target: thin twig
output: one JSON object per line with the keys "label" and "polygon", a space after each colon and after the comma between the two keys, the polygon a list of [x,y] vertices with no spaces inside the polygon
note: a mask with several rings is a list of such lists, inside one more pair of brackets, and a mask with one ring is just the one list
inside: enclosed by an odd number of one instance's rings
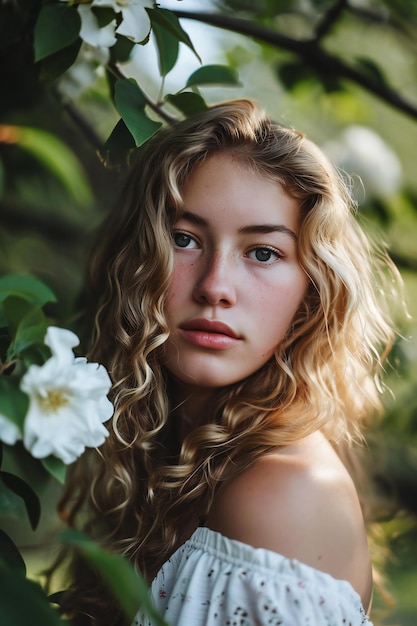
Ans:
{"label": "thin twig", "polygon": [[347,79],[360,86],[386,103],[417,121],[417,105],[405,99],[392,88],[375,79],[369,74],[362,72],[354,67],[349,65],[339,58],[332,55],[318,45],[315,40],[297,40],[250,21],[222,14],[177,10],[173,10],[177,17],[191,19],[234,32],[252,37],[260,41],[293,53],[299,57],[305,65],[312,67],[321,74],[325,72],[333,76]]}

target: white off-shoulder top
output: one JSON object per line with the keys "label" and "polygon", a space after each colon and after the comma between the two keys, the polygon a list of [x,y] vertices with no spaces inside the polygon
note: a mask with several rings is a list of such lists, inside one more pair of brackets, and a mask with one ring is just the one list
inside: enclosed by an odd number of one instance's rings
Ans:
{"label": "white off-shoulder top", "polygon": [[[199,527],[190,538],[170,558],[161,568],[153,581],[151,592],[155,605],[170,626],[349,626],[372,625],[363,608],[360,597],[349,582],[337,579],[312,567],[269,550],[253,547],[226,537],[207,528]],[[148,617],[139,612],[134,621],[134,626],[154,626]]]}

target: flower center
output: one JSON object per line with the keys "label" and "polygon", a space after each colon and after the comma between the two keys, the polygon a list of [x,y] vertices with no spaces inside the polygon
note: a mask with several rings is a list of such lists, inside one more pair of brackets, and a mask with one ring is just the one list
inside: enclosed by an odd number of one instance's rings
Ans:
{"label": "flower center", "polygon": [[62,407],[68,404],[68,399],[62,390],[52,390],[48,391],[46,396],[39,396],[40,404],[45,413],[50,414],[55,412]]}

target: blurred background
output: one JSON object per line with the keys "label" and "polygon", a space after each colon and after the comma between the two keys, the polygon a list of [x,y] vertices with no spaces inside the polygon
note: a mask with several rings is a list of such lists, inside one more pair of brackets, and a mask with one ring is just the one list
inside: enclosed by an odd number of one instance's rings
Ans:
{"label": "blurred background", "polygon": [[[417,279],[417,3],[413,0],[228,0],[161,0],[158,7],[171,10],[192,42],[202,62],[188,45],[181,43],[172,68],[161,65],[161,31],[154,30],[143,45],[126,45],[116,57],[105,45],[92,46],[79,38],[45,60],[33,46],[39,36],[39,13],[46,3],[36,0],[0,0],[0,273],[31,273],[43,279],[59,297],[49,313],[62,324],[77,329],[84,268],[91,233],[117,198],[121,158],[110,158],[104,146],[123,112],[114,104],[112,74],[136,79],[146,97],[146,109],[150,118],[165,123],[179,114],[166,97],[184,90],[188,77],[202,65],[223,65],[239,75],[238,81],[226,79],[187,88],[209,103],[240,97],[251,97],[264,106],[272,117],[303,131],[324,149],[333,161],[351,178],[359,205],[359,218],[370,232],[385,240],[404,280],[410,319],[398,308],[399,337],[387,368],[384,418],[371,430],[369,441],[375,484],[378,523],[371,528],[376,559],[386,580],[376,593],[373,618],[376,625],[414,626],[417,622]],[[54,507],[59,488],[49,484],[42,495],[49,508],[42,527],[34,537],[16,501],[14,516],[5,521],[37,566],[42,560],[39,551],[32,552],[33,545],[42,546],[57,523]],[[108,17],[96,10],[95,16],[105,25],[127,3],[108,0]],[[138,4],[151,8],[151,1]]]}

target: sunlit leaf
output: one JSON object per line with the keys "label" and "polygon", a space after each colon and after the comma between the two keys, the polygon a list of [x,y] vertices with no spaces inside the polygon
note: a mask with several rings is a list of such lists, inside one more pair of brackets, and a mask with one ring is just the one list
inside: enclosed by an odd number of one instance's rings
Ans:
{"label": "sunlit leaf", "polygon": [[33,304],[41,306],[49,302],[56,302],[56,297],[49,287],[36,277],[31,275],[21,274],[9,274],[0,278],[0,302],[10,296],[17,296]]}
{"label": "sunlit leaf", "polygon": [[41,129],[26,127],[14,127],[16,134],[16,143],[30,153],[40,162],[53,174],[57,177],[78,204],[87,205],[92,201],[92,193],[89,185],[78,161],[72,152],[55,136],[48,132]]}
{"label": "sunlit leaf", "polygon": [[57,610],[51,607],[46,596],[43,592],[39,584],[27,578],[20,572],[7,566],[5,562],[0,560],[0,608],[1,622],[2,626],[24,626],[28,625],[45,626],[68,626],[68,622],[60,619]]}
{"label": "sunlit leaf", "polygon": [[191,74],[187,81],[186,86],[222,84],[223,85],[231,85],[235,86],[240,85],[238,74],[236,70],[227,66],[214,64],[212,65],[207,65],[200,68]]}
{"label": "sunlit leaf", "polygon": [[[26,568],[25,563],[18,549],[14,543],[6,533],[0,529],[0,588],[2,587],[2,580],[4,572],[3,568],[6,569],[6,564],[8,572],[12,573],[9,568],[19,572],[24,576],[26,573]],[[1,599],[2,589],[0,590],[0,614],[2,618],[1,624],[6,624],[3,622],[4,614],[4,606]]]}
{"label": "sunlit leaf", "polygon": [[50,3],[45,5],[41,8],[34,32],[35,61],[39,61],[52,54],[72,44],[78,37],[81,27],[81,18],[75,6],[70,6],[60,3]]}
{"label": "sunlit leaf", "polygon": [[175,35],[157,22],[152,22],[152,29],[155,36],[158,52],[158,58],[160,73],[162,76],[166,76],[176,64],[178,58],[179,48],[179,41]]}
{"label": "sunlit leaf", "polygon": [[40,460],[43,466],[51,476],[53,476],[59,483],[64,484],[66,476],[66,466],[59,458],[51,456],[44,458]]}
{"label": "sunlit leaf", "polygon": [[148,615],[154,624],[161,626],[168,626],[154,606],[146,583],[143,578],[138,575],[131,564],[125,559],[119,555],[106,552],[93,542],[77,531],[69,530],[62,534],[63,541],[76,547],[90,564],[96,569],[110,588],[126,614],[129,620],[133,619],[139,609]]}
{"label": "sunlit leaf", "polygon": [[176,94],[170,94],[166,96],[166,100],[170,103],[180,111],[187,117],[197,113],[204,110],[208,108],[206,103],[204,99],[198,94],[191,92],[183,92]]}
{"label": "sunlit leaf", "polygon": [[131,134],[134,138],[136,146],[140,146],[158,131],[163,124],[150,119],[145,112],[146,100],[141,90],[135,80],[131,79],[118,79],[115,84],[115,102],[118,110]]}
{"label": "sunlit leaf", "polygon": [[23,500],[32,529],[35,530],[39,522],[41,510],[39,498],[28,483],[17,476],[8,472],[0,471],[0,478],[6,486],[9,489]]}
{"label": "sunlit leaf", "polygon": [[22,431],[24,421],[28,408],[28,396],[20,390],[18,379],[11,376],[0,376],[0,414],[4,415],[18,426]]}
{"label": "sunlit leaf", "polygon": [[201,62],[201,58],[196,51],[190,38],[184,30],[175,14],[167,9],[157,8],[155,9],[146,9],[153,25],[158,24],[170,32],[178,41],[183,43],[190,48]]}

